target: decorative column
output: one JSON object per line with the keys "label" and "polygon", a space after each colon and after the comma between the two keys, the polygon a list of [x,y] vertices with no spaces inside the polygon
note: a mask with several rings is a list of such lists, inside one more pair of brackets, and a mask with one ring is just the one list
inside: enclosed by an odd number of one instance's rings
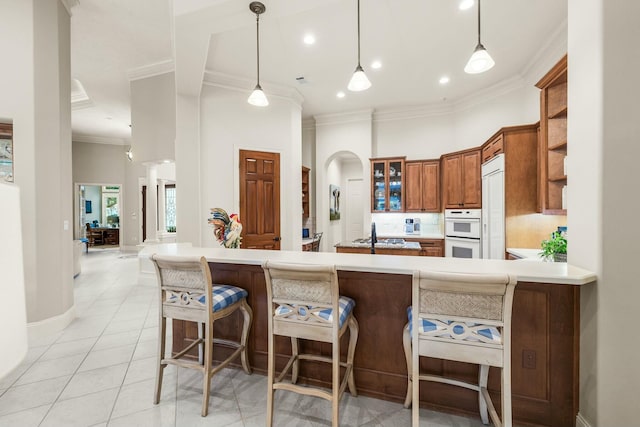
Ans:
{"label": "decorative column", "polygon": [[144,243],[158,243],[157,233],[158,227],[158,204],[157,181],[157,164],[148,164],[146,167],[146,181],[147,185],[146,198],[146,210],[145,214],[146,232],[146,239]]}
{"label": "decorative column", "polygon": [[165,214],[166,210],[165,187],[166,180],[162,179],[158,179],[157,201],[158,205],[157,206],[158,228],[158,236],[166,232],[166,218]]}

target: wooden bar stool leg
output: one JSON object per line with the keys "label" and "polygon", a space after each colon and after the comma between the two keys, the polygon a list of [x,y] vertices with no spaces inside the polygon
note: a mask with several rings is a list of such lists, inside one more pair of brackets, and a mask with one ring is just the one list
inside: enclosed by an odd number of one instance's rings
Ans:
{"label": "wooden bar stool leg", "polygon": [[406,361],[407,369],[407,379],[408,381],[406,395],[404,405],[405,408],[409,408],[412,402],[412,367],[411,344],[411,337],[409,331],[409,325],[407,324],[403,331],[403,347]]}
{"label": "wooden bar stool leg", "polygon": [[159,330],[158,345],[157,363],[156,372],[156,380],[155,389],[154,404],[158,404],[160,399],[162,385],[163,379],[163,373],[165,366],[162,362],[165,354],[166,332],[166,318],[162,317],[160,320]]}
{"label": "wooden bar stool leg", "polygon": [[213,354],[213,321],[211,321],[206,323],[205,327],[204,344],[204,365],[203,396],[202,417],[206,417],[208,413],[208,409],[210,392],[211,376]]}
{"label": "wooden bar stool leg", "polygon": [[248,338],[252,322],[253,314],[252,310],[248,304],[247,305],[246,299],[243,299],[240,307],[243,317],[243,327],[241,339],[241,345],[243,348],[241,352],[241,362],[244,370],[246,374],[251,374],[251,368],[248,359]]}
{"label": "wooden bar stool leg", "polygon": [[482,393],[481,389],[487,387],[488,380],[489,366],[487,365],[479,365],[479,377],[478,381],[479,387],[478,395],[479,403],[479,407],[481,419],[483,424],[488,424],[488,412],[487,403]]}
{"label": "wooden bar stool leg", "polygon": [[347,356],[347,364],[350,368],[350,371],[348,379],[348,384],[349,390],[352,396],[357,397],[357,390],[355,385],[353,365],[354,359],[354,355],[359,333],[359,326],[357,320],[352,316],[351,316],[348,324],[349,328],[349,344]]}
{"label": "wooden bar stool leg", "polygon": [[[270,330],[269,332],[268,341],[268,354],[267,358],[268,362],[268,385],[267,402],[266,427],[272,427],[273,421],[274,397],[274,363],[275,365],[274,357],[275,359],[274,350],[274,337]],[[269,329],[271,329],[271,324],[269,324]]]}
{"label": "wooden bar stool leg", "polygon": [[292,367],[292,378],[291,380],[293,384],[296,384],[297,382],[299,371],[299,352],[298,339],[294,337],[291,337],[292,355],[294,361]]}
{"label": "wooden bar stool leg", "polygon": [[339,340],[337,340],[333,343],[332,368],[332,400],[331,398],[332,406],[332,427],[339,427],[339,401],[340,392],[339,394],[340,384],[340,349]]}

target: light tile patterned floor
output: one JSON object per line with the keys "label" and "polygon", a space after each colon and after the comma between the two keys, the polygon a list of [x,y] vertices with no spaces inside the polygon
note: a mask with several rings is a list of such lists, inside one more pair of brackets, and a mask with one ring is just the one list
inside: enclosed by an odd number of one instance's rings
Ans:
{"label": "light tile patterned floor", "polygon": [[[225,369],[213,378],[209,417],[200,417],[202,380],[197,372],[169,366],[166,371],[160,405],[152,405],[157,326],[157,298],[155,286],[137,284],[138,260],[115,249],[83,253],[82,272],[74,281],[77,318],[63,331],[30,344],[28,355],[20,366],[0,380],[0,427],[59,426],[128,426],[179,427],[207,426],[252,427],[265,425],[266,401],[266,377],[260,374],[246,375],[241,370]],[[411,411],[399,404],[360,396],[355,398],[345,393],[341,405],[341,426],[410,426]],[[330,426],[330,404],[324,400],[283,392],[277,392],[274,425],[304,427]],[[434,427],[441,426],[482,427],[479,418],[468,418],[421,410],[421,425]]]}

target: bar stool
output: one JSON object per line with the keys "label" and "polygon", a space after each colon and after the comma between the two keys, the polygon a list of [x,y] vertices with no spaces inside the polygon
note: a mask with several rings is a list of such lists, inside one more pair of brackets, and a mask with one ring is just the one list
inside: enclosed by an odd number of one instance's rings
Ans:
{"label": "bar stool", "polygon": [[[514,276],[504,275],[472,274],[419,271],[413,273],[412,306],[407,309],[409,321],[403,331],[403,345],[407,363],[408,383],[405,407],[409,407],[413,400],[412,417],[412,426],[417,427],[419,423],[419,381],[433,381],[467,388],[478,392],[481,421],[488,425],[488,414],[496,426],[512,427],[511,382],[511,320],[513,296],[517,282]],[[435,375],[419,374],[419,356],[425,356],[462,362],[479,364],[478,385]],[[489,366],[501,368],[501,396],[502,422],[496,411],[487,390]]]}
{"label": "bar stool", "polygon": [[[151,259],[155,266],[159,285],[159,331],[157,371],[154,404],[158,404],[160,399],[164,368],[169,364],[201,371],[203,375],[203,400],[201,416],[205,417],[208,413],[209,395],[211,378],[240,354],[242,367],[247,374],[251,373],[247,355],[247,341],[252,321],[252,311],[246,301],[247,291],[237,286],[213,284],[208,263],[204,257],[179,257],[154,254]],[[165,357],[166,333],[166,318],[197,322],[204,325],[204,335],[173,356]],[[243,316],[243,327],[240,342],[213,339],[213,322],[229,315],[239,309]],[[213,344],[235,348],[234,352],[217,366],[213,366]],[[204,345],[204,364],[180,359],[197,345]]]}
{"label": "bar stool", "polygon": [[[347,385],[351,394],[357,396],[353,372],[354,354],[358,336],[358,324],[353,314],[355,303],[351,298],[339,295],[337,272],[334,266],[323,266],[267,262],[263,264],[267,288],[268,326],[268,372],[267,427],[271,427],[273,423],[274,390],[286,390],[326,399],[332,403],[332,426],[337,427],[339,423],[339,401]],[[300,359],[332,363],[332,388],[330,392],[319,388],[297,385]],[[292,355],[280,375],[274,379],[275,371],[275,362],[274,335],[291,337]],[[299,354],[298,338],[332,343],[332,356],[328,357],[312,354]],[[349,341],[346,362],[340,362],[340,338],[349,329]],[[292,373],[290,383],[282,381],[290,369]],[[341,366],[346,369],[341,383],[339,377]]]}

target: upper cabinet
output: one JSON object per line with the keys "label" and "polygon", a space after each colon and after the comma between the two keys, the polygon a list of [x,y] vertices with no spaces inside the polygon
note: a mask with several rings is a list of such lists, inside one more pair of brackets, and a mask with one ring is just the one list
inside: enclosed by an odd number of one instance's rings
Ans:
{"label": "upper cabinet", "polygon": [[540,120],[539,163],[539,177],[540,181],[539,192],[539,200],[540,210],[546,214],[553,214],[566,215],[566,203],[567,177],[565,167],[565,160],[567,153],[567,59],[566,55],[535,85],[541,89],[540,96],[541,115]]}
{"label": "upper cabinet", "polygon": [[309,192],[309,175],[310,169],[303,166],[302,169],[302,176],[301,180],[302,186],[302,215],[303,219],[309,218],[309,197],[310,199]]}
{"label": "upper cabinet", "polygon": [[371,159],[371,171],[372,193],[371,197],[372,203],[372,212],[404,212],[405,201],[403,192],[405,187],[405,157],[400,158],[391,158]]}
{"label": "upper cabinet", "polygon": [[481,149],[473,149],[445,155],[442,156],[443,201],[445,209],[468,208],[481,208]]}
{"label": "upper cabinet", "polygon": [[406,183],[405,212],[440,212],[440,160],[427,160],[425,161],[407,161],[405,165],[405,181]]}

